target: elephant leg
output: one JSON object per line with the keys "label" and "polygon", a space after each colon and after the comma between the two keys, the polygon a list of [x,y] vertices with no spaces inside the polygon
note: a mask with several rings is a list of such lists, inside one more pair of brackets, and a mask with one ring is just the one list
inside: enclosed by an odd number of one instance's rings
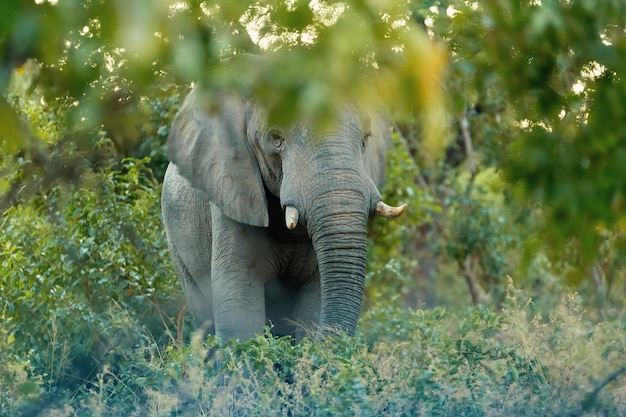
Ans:
{"label": "elephant leg", "polygon": [[276,278],[266,283],[265,288],[265,302],[267,319],[272,328],[272,334],[279,337],[288,335],[295,336],[295,327],[297,324],[294,313],[298,299],[298,293],[296,289],[290,287]]}
{"label": "elephant leg", "polygon": [[297,340],[301,340],[303,337],[313,335],[317,330],[317,326],[319,323],[321,300],[321,291],[319,277],[304,285],[298,296],[295,312],[295,319],[298,324],[295,335]]}
{"label": "elephant leg", "polygon": [[185,296],[189,310],[194,320],[194,327],[199,330],[206,333],[214,333],[213,313],[211,302],[212,298],[210,280],[210,272],[207,268],[201,275],[199,282],[194,278],[183,261],[174,243],[168,239],[168,245],[171,258]]}
{"label": "elephant leg", "polygon": [[246,340],[261,332],[266,323],[265,300],[265,283],[276,275],[273,258],[275,257],[272,242],[269,238],[266,229],[240,224],[223,215],[215,205],[211,205],[211,215],[213,227],[212,258],[212,275],[213,307],[216,335],[225,340],[230,339]]}
{"label": "elephant leg", "polygon": [[192,187],[187,180],[180,175],[175,165],[170,164],[167,169],[164,180],[161,200],[163,220],[167,234],[167,240],[171,258],[186,298],[189,309],[193,316],[195,324],[201,329],[207,331],[212,331],[211,326],[213,322],[211,286],[211,241],[210,202],[205,193]]}

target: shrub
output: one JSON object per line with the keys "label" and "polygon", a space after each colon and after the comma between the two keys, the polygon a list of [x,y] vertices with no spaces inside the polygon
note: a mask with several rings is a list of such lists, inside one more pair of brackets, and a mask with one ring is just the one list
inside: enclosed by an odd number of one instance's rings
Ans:
{"label": "shrub", "polygon": [[79,384],[93,376],[101,356],[112,349],[130,348],[149,335],[161,340],[166,336],[170,313],[169,306],[177,304],[178,284],[168,259],[167,248],[161,223],[158,187],[145,167],[146,160],[125,160],[120,170],[104,173],[91,174],[86,186],[59,187],[24,204],[14,207],[4,215],[0,229],[0,259],[2,264],[0,286],[0,310],[11,320],[3,322],[13,341],[12,350],[20,357],[29,359],[36,373],[43,376],[47,384]]}
{"label": "shrub", "polygon": [[39,395],[41,386],[41,377],[32,377],[32,367],[28,360],[22,359],[12,350],[15,339],[13,335],[8,332],[6,325],[11,320],[3,315],[0,318],[0,416],[17,415],[24,407],[28,407],[32,401],[36,401]]}
{"label": "shrub", "polygon": [[421,172],[408,150],[408,144],[401,135],[392,134],[392,146],[388,153],[387,168],[387,181],[382,193],[386,201],[393,205],[407,203],[409,208],[403,216],[397,220],[376,217],[371,221],[368,233],[370,240],[368,247],[368,274],[366,278],[366,288],[369,301],[374,304],[380,301],[387,304],[390,298],[394,298],[396,302],[402,302],[420,287],[415,271],[419,262],[426,259],[416,259],[424,254],[417,249],[421,242],[422,228],[433,220],[433,215],[442,210],[428,189],[416,185]]}
{"label": "shrub", "polygon": [[[120,373],[120,367],[106,364],[92,385],[79,390],[75,401],[49,408],[49,412],[71,407],[72,415],[112,415],[124,412],[133,415],[215,416],[230,415],[333,416],[337,415],[418,416],[492,416],[509,415],[532,416],[561,415],[621,415],[626,408],[624,383],[602,385],[606,377],[623,366],[626,331],[624,316],[600,323],[592,322],[582,311],[575,295],[562,300],[558,313],[544,317],[528,314],[532,301],[525,299],[522,292],[509,286],[503,312],[499,313],[489,309],[472,308],[454,312],[442,309],[410,311],[392,306],[369,310],[363,317],[356,338],[342,337],[314,342],[307,340],[295,344],[288,338],[271,338],[268,332],[248,341],[223,343],[211,336],[204,342],[197,334],[189,344],[173,342],[164,347],[153,340],[136,350],[128,360],[136,374]],[[614,380],[623,381],[625,370],[615,376]]]}
{"label": "shrub", "polygon": [[145,112],[144,119],[141,124],[141,140],[132,154],[136,158],[149,158],[149,166],[159,182],[162,182],[169,161],[166,154],[166,139],[169,133],[171,123],[182,102],[182,98],[187,94],[186,88],[177,87],[168,83],[164,83],[164,85],[159,89],[148,99],[144,100],[143,107],[146,107]]}

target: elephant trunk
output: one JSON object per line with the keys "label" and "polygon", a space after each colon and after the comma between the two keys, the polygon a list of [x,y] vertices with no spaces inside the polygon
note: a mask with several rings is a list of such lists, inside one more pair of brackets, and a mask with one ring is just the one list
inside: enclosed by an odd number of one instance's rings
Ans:
{"label": "elephant trunk", "polygon": [[[367,242],[366,231],[369,208],[369,198],[364,195],[361,187],[348,187],[348,189],[337,189],[318,194],[314,201],[307,225],[316,252],[321,283],[321,299],[320,328],[322,332],[343,331],[350,335],[354,334],[359,316],[364,294]],[[346,171],[339,174],[346,177]],[[328,171],[325,175],[333,175]]]}

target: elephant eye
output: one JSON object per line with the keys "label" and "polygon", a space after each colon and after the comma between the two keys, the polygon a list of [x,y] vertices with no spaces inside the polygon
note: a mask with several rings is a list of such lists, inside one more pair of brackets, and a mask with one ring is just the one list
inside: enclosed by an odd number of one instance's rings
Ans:
{"label": "elephant eye", "polygon": [[276,149],[280,149],[283,143],[284,143],[284,139],[280,132],[280,131],[274,129],[270,131],[269,136],[270,139],[276,148]]}
{"label": "elephant eye", "polygon": [[372,136],[371,132],[368,132],[363,136],[362,140],[362,144],[364,151],[365,149],[368,141],[371,136]]}

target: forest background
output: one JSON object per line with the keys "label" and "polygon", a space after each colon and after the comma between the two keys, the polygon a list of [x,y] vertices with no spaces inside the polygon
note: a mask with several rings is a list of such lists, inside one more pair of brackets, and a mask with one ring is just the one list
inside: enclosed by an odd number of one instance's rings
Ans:
{"label": "forest background", "polygon": [[[0,415],[339,415],[626,415],[625,204],[626,186],[626,4],[620,0],[448,1],[194,1],[4,0],[0,24]],[[264,53],[269,63],[245,83],[264,103],[272,103],[270,117],[281,122],[303,113],[322,122],[347,96],[366,106],[386,106],[394,117],[385,199],[391,203],[407,202],[411,210],[399,220],[371,221],[365,309],[356,336],[312,343],[260,336],[248,342],[223,346],[221,340],[194,335],[169,257],[160,215],[160,185],[167,162],[164,145],[172,118],[193,81],[217,87],[242,86],[222,60],[241,52]]]}

